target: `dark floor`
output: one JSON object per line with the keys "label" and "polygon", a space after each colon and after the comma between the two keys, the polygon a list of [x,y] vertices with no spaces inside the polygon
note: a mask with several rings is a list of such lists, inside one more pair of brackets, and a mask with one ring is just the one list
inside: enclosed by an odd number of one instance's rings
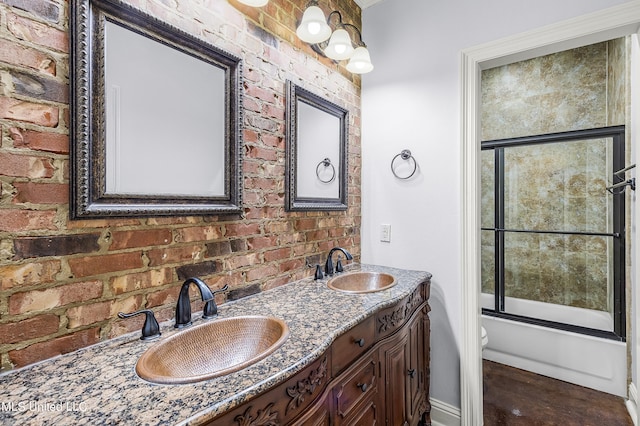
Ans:
{"label": "dark floor", "polygon": [[484,360],[483,365],[484,387],[484,426],[516,425],[518,426],[541,425],[580,426],[634,426],[627,411],[623,398],[538,375],[511,367]]}

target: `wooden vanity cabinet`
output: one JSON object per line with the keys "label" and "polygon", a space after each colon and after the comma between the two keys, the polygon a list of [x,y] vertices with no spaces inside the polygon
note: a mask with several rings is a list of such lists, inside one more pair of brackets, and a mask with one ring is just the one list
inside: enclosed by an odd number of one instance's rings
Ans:
{"label": "wooden vanity cabinet", "polygon": [[407,297],[365,319],[337,338],[326,352],[307,367],[283,383],[215,418],[208,425],[260,426],[299,425],[309,426],[350,425],[363,425],[410,426],[430,424],[429,383],[429,323],[428,312],[429,282],[426,281]]}

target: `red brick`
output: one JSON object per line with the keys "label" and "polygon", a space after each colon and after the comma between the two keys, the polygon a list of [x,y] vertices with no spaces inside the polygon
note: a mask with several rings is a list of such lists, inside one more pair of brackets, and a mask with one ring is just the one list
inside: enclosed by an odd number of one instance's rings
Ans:
{"label": "red brick", "polygon": [[68,260],[71,271],[74,277],[82,277],[93,276],[111,272],[124,271],[141,268],[143,266],[142,257],[142,253],[138,252],[90,256],[78,258],[72,258]]}
{"label": "red brick", "polygon": [[248,248],[251,250],[259,250],[264,248],[268,248],[277,246],[277,236],[271,236],[267,237],[256,237],[247,239]]}
{"label": "red brick", "polygon": [[[265,291],[281,286],[293,281],[289,276],[280,276],[282,277],[277,277],[270,279],[265,280],[262,285],[262,289]],[[309,277],[313,273],[313,269],[309,268]]]}
{"label": "red brick", "polygon": [[0,152],[0,175],[31,178],[48,178],[52,177],[55,171],[52,159],[44,157],[14,154],[6,152]]}
{"label": "red brick", "polygon": [[56,212],[51,210],[41,211],[28,210],[10,209],[0,209],[0,231],[12,232],[34,230],[52,230],[56,229],[54,221],[55,220]]}
{"label": "red brick", "polygon": [[284,120],[285,118],[285,110],[283,107],[279,107],[271,104],[265,104],[262,109],[262,113],[267,116],[275,118],[280,120]]}
{"label": "red brick", "polygon": [[127,226],[134,226],[140,224],[140,219],[131,219],[116,218],[112,219],[97,219],[79,220],[69,221],[65,224],[69,230],[84,230],[90,228],[117,228]]}
{"label": "red brick", "polygon": [[291,253],[291,248],[287,247],[283,248],[282,248],[265,252],[264,257],[265,261],[269,262],[279,260],[287,259],[290,257]]}
{"label": "red brick", "polygon": [[147,294],[147,302],[146,306],[149,308],[165,305],[172,305],[174,306],[177,301],[180,290],[179,285],[174,287]]}
{"label": "red brick", "polygon": [[14,251],[14,260],[29,258],[36,258],[50,256],[64,256],[73,254],[88,253],[96,252],[100,250],[99,241],[102,236],[98,233],[79,234],[54,235],[31,237],[21,237],[13,239]]}
{"label": "red brick", "polygon": [[42,151],[65,154],[69,154],[69,136],[65,134],[40,132],[32,130],[23,130],[15,127],[9,128],[9,133],[13,141],[14,147],[18,148],[23,147],[35,150]]}
{"label": "red brick", "polygon": [[40,204],[65,204],[69,202],[69,184],[63,184],[35,183],[31,182],[15,182],[13,187],[17,189],[17,193],[14,197],[13,202],[17,204],[27,203]]}
{"label": "red brick", "polygon": [[243,236],[254,235],[260,233],[260,226],[258,223],[254,223],[248,224],[241,223],[239,224],[228,224],[225,226],[226,232],[225,234],[229,236],[231,235],[236,237]]}
{"label": "red brick", "polygon": [[99,328],[92,328],[68,335],[63,336],[52,340],[34,344],[22,349],[9,352],[9,358],[17,368],[39,361],[56,356],[74,351],[81,348],[97,343],[99,340]]}
{"label": "red brick", "polygon": [[256,131],[248,129],[244,129],[243,132],[243,139],[245,143],[253,143],[258,142],[258,134]]}
{"label": "red brick", "polygon": [[23,287],[54,282],[57,274],[61,271],[61,263],[57,260],[42,262],[34,262],[23,264],[17,264],[0,266],[0,290],[6,290],[20,286]]}
{"label": "red brick", "polygon": [[52,288],[21,293],[17,293],[10,296],[9,301],[9,313],[12,315],[36,311],[50,310],[56,307],[63,306],[71,303],[88,301],[102,296],[103,289],[103,285],[101,281],[88,281],[84,282],[74,283]]}
{"label": "red brick", "polygon": [[306,218],[302,219],[299,219],[294,222],[294,229],[300,231],[302,231],[316,229],[318,221],[317,219],[311,218]]}
{"label": "red brick", "polygon": [[264,148],[256,146],[246,146],[246,154],[248,158],[253,158],[270,161],[276,161],[278,158],[278,153],[275,149]]}
{"label": "red brick", "polygon": [[112,278],[110,284],[113,294],[117,295],[141,289],[143,289],[165,285],[173,282],[173,269],[169,268],[163,268],[165,269],[154,270],[133,274],[126,275]]}
{"label": "red brick", "polygon": [[256,253],[252,253],[244,255],[230,257],[224,260],[225,266],[225,270],[233,270],[244,267],[259,264],[258,258]]}
{"label": "red brick", "polygon": [[176,242],[182,242],[205,241],[219,239],[222,235],[222,231],[220,226],[213,226],[200,227],[182,228],[176,231]]}
{"label": "red brick", "polygon": [[326,240],[328,237],[328,231],[326,230],[319,230],[315,231],[311,231],[306,233],[306,240],[309,241],[315,241]]}
{"label": "red brick", "polygon": [[41,125],[47,127],[56,127],[59,119],[59,108],[53,106],[4,97],[0,97],[0,118],[21,121]]}
{"label": "red brick", "polygon": [[[259,102],[252,98],[246,97],[243,102],[243,105],[244,109],[248,110],[248,111],[261,112],[262,108]],[[245,142],[247,142],[246,139]]]}
{"label": "red brick", "polygon": [[38,50],[25,46],[20,45],[6,39],[0,38],[0,61],[16,65],[28,67],[50,75],[56,76],[56,63],[52,56]]}
{"label": "red brick", "polygon": [[7,27],[11,33],[19,39],[24,40],[63,52],[68,52],[69,43],[67,33],[50,26],[11,13],[7,15]]}
{"label": "red brick", "polygon": [[272,90],[266,89],[260,86],[254,85],[249,85],[245,90],[245,94],[250,97],[269,102],[274,103],[276,95]]}
{"label": "red brick", "polygon": [[305,266],[305,262],[301,259],[292,259],[283,262],[279,264],[280,272],[286,272],[299,270],[301,268]]}
{"label": "red brick", "polygon": [[147,252],[147,256],[149,259],[149,266],[156,266],[166,264],[177,263],[196,260],[203,257],[204,248],[199,245],[189,245],[191,246],[170,247],[158,249],[152,249]]}
{"label": "red brick", "polygon": [[47,314],[31,318],[21,321],[12,323],[0,324],[0,344],[6,344],[27,341],[36,338],[56,333],[59,328],[59,316],[51,314]]}
{"label": "red brick", "polygon": [[276,148],[280,149],[284,149],[284,139],[282,136],[278,135],[262,134],[261,136],[261,140],[264,145],[268,147]]}
{"label": "red brick", "polygon": [[111,302],[107,301],[103,302],[87,305],[82,305],[68,309],[66,315],[68,319],[68,328],[70,329],[103,321],[111,317]]}
{"label": "red brick", "polygon": [[259,267],[253,268],[246,272],[246,278],[248,282],[259,280],[261,281],[268,277],[272,277],[278,274],[279,270],[278,266],[272,265],[265,265]]}
{"label": "red brick", "polygon": [[170,229],[151,229],[149,230],[143,230],[121,231],[113,232],[111,237],[112,241],[109,250],[116,250],[130,248],[153,246],[160,246],[169,244],[172,240],[172,234]]}

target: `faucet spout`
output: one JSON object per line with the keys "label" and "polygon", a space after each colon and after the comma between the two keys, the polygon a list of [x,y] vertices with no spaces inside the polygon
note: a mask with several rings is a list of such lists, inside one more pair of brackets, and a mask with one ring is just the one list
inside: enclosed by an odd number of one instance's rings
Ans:
{"label": "faucet spout", "polygon": [[[345,256],[346,260],[351,260],[354,258],[353,257],[348,251],[343,248],[339,247],[336,247],[331,249],[328,255],[327,260],[325,264],[325,273],[328,275],[333,275],[335,271],[334,270],[333,262],[332,260],[332,256],[335,251],[341,251]],[[336,271],[339,272],[343,272],[340,270]]]}
{"label": "faucet spout", "polygon": [[[189,289],[191,284],[195,284],[199,290],[201,295],[202,301],[206,301],[207,305],[214,300],[214,294],[204,282],[198,278],[193,277],[188,279],[183,283],[178,299],[176,307],[176,315],[175,328],[182,328],[191,325],[191,307],[189,295]],[[207,318],[207,307],[205,304],[205,313],[204,317]]]}

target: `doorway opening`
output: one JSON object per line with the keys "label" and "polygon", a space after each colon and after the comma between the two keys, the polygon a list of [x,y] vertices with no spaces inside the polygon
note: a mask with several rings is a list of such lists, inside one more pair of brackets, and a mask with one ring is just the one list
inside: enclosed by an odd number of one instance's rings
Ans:
{"label": "doorway opening", "polygon": [[[468,426],[476,425],[482,417],[482,370],[480,313],[480,193],[479,189],[480,169],[480,141],[479,126],[480,72],[484,69],[637,33],[640,26],[640,1],[631,1],[610,8],[468,49],[461,52],[461,158],[461,261],[462,297],[461,316],[462,334],[460,343],[461,379],[461,425]],[[632,316],[633,353],[640,337],[637,318]],[[637,108],[638,97],[636,92],[631,105],[631,109]],[[640,268],[636,268],[634,276],[636,283],[640,278]],[[634,296],[633,305],[636,310],[640,308],[638,298]],[[638,137],[638,129],[632,126],[631,133],[634,138]],[[632,366],[636,371],[639,363],[632,356]],[[638,39],[634,34],[634,48],[637,52]],[[638,241],[637,234],[633,238],[634,244]],[[639,259],[636,253],[634,261]]]}

